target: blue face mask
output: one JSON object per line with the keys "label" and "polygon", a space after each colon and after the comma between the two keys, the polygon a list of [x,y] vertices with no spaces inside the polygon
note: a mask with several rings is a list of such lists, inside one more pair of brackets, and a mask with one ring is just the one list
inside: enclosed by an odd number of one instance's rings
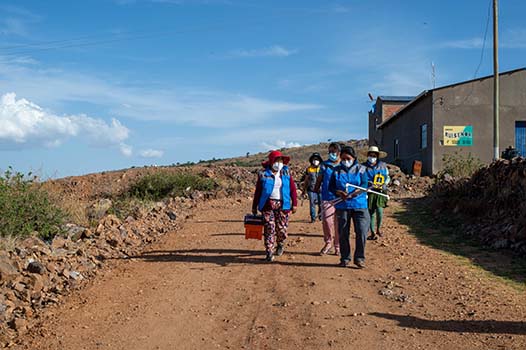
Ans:
{"label": "blue face mask", "polygon": [[338,154],[336,153],[329,153],[329,160],[333,162],[337,161],[338,157]]}

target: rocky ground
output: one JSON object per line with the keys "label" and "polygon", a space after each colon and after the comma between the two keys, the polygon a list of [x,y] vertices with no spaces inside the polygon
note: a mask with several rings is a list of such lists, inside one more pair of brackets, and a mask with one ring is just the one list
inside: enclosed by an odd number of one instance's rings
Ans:
{"label": "rocky ground", "polygon": [[384,239],[368,244],[366,270],[337,268],[338,257],[316,255],[322,245],[321,223],[307,224],[307,206],[302,206],[292,220],[286,253],[273,264],[265,263],[261,241],[244,240],[241,219],[251,205],[247,197],[236,199],[215,199],[199,203],[192,218],[179,230],[170,232],[142,253],[129,257],[116,257],[100,275],[84,289],[75,293],[64,302],[52,307],[21,337],[11,344],[14,349],[180,349],[213,348],[242,349],[346,349],[352,346],[367,349],[524,349],[526,345],[526,296],[523,292],[491,276],[454,256],[424,245],[407,232],[412,228],[400,224],[394,217],[405,210],[402,202],[394,200],[388,209]]}
{"label": "rocky ground", "polygon": [[[372,349],[381,345],[397,348],[521,348],[525,346],[524,295],[516,289],[443,252],[426,246],[411,234],[416,228],[402,225],[398,215],[406,209],[405,200],[421,197],[432,185],[432,179],[409,176],[390,166],[392,206],[387,212],[386,238],[369,245],[368,267],[365,271],[335,269],[337,258],[316,256],[321,246],[321,226],[306,224],[307,203],[292,222],[287,254],[271,267],[262,263],[261,243],[243,240],[241,218],[248,210],[258,168],[213,165],[187,168],[166,168],[162,170],[192,172],[214,179],[221,185],[215,192],[203,193],[189,189],[185,196],[133,208],[127,217],[120,219],[111,213],[112,198],[144,174],[155,172],[159,168],[144,168],[62,179],[45,184],[50,190],[85,210],[92,225],[68,224],[66,234],[49,242],[29,238],[0,253],[0,339],[5,346],[28,349],[75,348],[85,349],[156,348],[196,348],[208,345],[233,348],[342,348],[350,344],[359,344]],[[294,173],[301,174],[302,165],[293,165]]]}
{"label": "rocky ground", "polygon": [[433,190],[433,201],[438,213],[442,215],[452,215],[464,223],[463,227],[465,234],[479,240],[486,245],[498,249],[507,248],[526,258],[526,159],[517,158],[513,160],[500,160],[477,171],[470,179],[455,179],[446,176]]}

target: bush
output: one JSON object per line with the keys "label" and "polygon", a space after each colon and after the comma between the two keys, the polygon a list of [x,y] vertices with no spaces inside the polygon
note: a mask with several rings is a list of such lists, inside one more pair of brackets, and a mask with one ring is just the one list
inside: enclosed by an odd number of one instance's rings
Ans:
{"label": "bush", "polygon": [[452,154],[447,154],[443,156],[444,168],[438,175],[439,178],[443,178],[447,173],[454,178],[468,178],[483,167],[483,163],[479,159],[474,157],[470,152],[466,156],[460,152],[456,152]]}
{"label": "bush", "polygon": [[23,236],[27,236],[36,231],[41,238],[45,239],[49,239],[62,232],[61,228],[64,218],[63,212],[53,204],[47,192],[43,190],[40,183],[29,173],[27,177],[18,172],[14,172],[10,167],[3,175],[0,175],[0,236],[4,237]]}
{"label": "bush", "polygon": [[143,200],[152,200],[156,201],[171,196],[183,196],[186,192],[191,190],[208,191],[214,190],[217,186],[216,182],[211,179],[205,178],[201,176],[192,174],[177,174],[169,173],[164,171],[144,176],[131,186],[125,195],[131,197]]}

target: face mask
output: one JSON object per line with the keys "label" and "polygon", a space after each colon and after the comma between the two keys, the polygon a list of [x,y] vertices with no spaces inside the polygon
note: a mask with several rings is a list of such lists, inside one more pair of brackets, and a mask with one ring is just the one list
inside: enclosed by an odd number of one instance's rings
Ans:
{"label": "face mask", "polygon": [[371,164],[376,164],[377,160],[377,158],[375,157],[368,157],[368,162]]}
{"label": "face mask", "polygon": [[283,163],[279,162],[275,162],[274,164],[273,162],[272,169],[275,171],[280,171],[283,167]]}
{"label": "face mask", "polygon": [[333,162],[337,160],[338,158],[338,154],[336,153],[329,153],[329,160]]}
{"label": "face mask", "polygon": [[315,160],[312,162],[313,166],[317,167],[320,163],[319,160]]}
{"label": "face mask", "polygon": [[351,167],[353,162],[350,160],[345,160],[340,163],[344,166],[344,167],[349,168]]}

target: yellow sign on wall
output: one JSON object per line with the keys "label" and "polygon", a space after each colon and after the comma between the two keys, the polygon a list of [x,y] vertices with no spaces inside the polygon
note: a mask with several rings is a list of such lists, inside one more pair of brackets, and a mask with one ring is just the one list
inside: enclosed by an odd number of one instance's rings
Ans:
{"label": "yellow sign on wall", "polygon": [[444,126],[444,146],[451,146],[464,147],[473,145],[473,128],[470,124],[469,126]]}

